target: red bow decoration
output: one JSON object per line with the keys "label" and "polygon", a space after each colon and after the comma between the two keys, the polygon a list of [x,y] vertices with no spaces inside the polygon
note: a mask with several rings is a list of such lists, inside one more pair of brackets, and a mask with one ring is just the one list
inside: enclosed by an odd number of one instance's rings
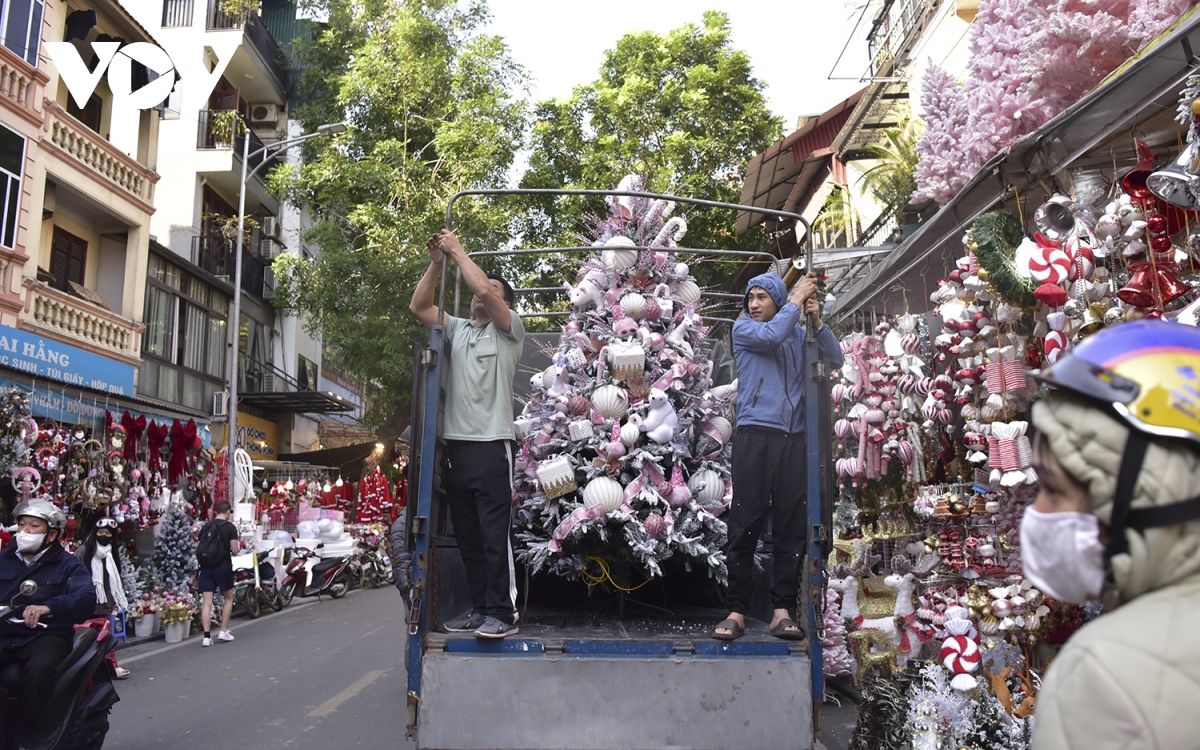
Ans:
{"label": "red bow decoration", "polygon": [[134,418],[128,410],[122,414],[121,423],[126,432],[126,439],[123,450],[123,458],[127,461],[136,461],[137,446],[146,428],[147,420],[144,415]]}
{"label": "red bow decoration", "polygon": [[112,432],[112,428],[114,423],[113,414],[106,410],[105,415],[105,434],[106,440],[108,435]]}
{"label": "red bow decoration", "polygon": [[200,448],[203,444],[197,436],[197,428],[194,420],[189,420],[185,426],[178,420],[174,420],[170,430],[170,452],[168,468],[168,481],[173,484],[177,479],[185,474],[187,469],[187,459],[190,452]]}
{"label": "red bow decoration", "polygon": [[152,472],[158,470],[161,466],[161,448],[165,443],[169,433],[169,429],[166,423],[154,422],[150,422],[147,433],[148,451],[148,467]]}

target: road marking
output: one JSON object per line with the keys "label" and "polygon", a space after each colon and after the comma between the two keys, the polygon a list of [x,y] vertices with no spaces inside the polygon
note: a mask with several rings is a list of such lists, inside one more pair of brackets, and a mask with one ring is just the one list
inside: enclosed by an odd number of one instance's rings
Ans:
{"label": "road marking", "polygon": [[384,674],[386,670],[378,670],[369,672],[357,681],[307,714],[308,718],[322,717],[330,713],[355,696],[377,679]]}

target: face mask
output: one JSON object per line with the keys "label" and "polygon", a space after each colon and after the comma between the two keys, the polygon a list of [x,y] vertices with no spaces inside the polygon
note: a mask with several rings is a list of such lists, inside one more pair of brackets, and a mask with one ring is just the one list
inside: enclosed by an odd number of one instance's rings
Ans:
{"label": "face mask", "polygon": [[98,545],[107,546],[111,544],[112,538],[105,536],[96,536],[96,542]]}
{"label": "face mask", "polygon": [[36,552],[42,547],[46,534],[36,534],[25,532],[19,532],[15,535],[17,541],[18,551],[22,553],[27,553]]}
{"label": "face mask", "polygon": [[1104,582],[1104,548],[1099,539],[1099,520],[1091,513],[1067,512],[1041,513],[1030,507],[1025,510],[1021,525],[1020,535],[1024,573],[1035,587],[1056,600],[1067,603],[1082,604],[1099,596]]}

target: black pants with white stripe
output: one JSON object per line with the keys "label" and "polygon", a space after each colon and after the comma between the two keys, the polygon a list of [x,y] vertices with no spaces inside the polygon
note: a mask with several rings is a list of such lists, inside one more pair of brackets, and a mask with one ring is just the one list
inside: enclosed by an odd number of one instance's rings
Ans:
{"label": "black pants with white stripe", "polygon": [[511,545],[512,491],[511,444],[505,440],[481,442],[451,440],[446,443],[446,464],[443,479],[456,539],[465,568],[474,611],[512,624],[516,619],[516,579]]}

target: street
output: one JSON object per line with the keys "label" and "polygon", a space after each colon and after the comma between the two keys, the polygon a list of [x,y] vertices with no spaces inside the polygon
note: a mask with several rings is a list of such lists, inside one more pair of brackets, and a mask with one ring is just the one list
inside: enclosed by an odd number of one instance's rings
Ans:
{"label": "street", "polygon": [[202,649],[199,632],[179,644],[146,643],[117,652],[120,664],[133,672],[129,679],[117,683],[121,701],[114,707],[106,746],[128,750],[148,750],[171,746],[239,746],[317,748],[370,746],[395,747],[403,743],[405,717],[404,631],[400,598],[393,586],[352,591],[343,600],[296,599],[288,609],[253,620],[235,616],[230,628],[237,640]]}

